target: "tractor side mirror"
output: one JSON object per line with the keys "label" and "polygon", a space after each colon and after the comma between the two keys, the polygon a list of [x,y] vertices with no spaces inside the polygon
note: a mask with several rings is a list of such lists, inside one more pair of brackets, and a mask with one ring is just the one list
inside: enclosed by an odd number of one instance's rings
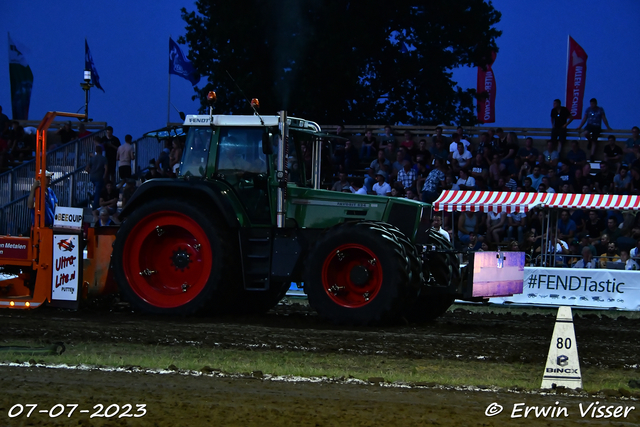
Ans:
{"label": "tractor side mirror", "polygon": [[268,155],[273,154],[273,149],[269,133],[268,128],[265,127],[263,131],[262,138],[262,150],[263,154]]}

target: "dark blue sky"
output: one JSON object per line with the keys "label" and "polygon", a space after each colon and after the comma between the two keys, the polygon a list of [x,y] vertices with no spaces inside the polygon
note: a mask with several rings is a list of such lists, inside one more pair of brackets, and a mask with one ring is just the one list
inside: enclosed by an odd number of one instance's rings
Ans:
{"label": "dark blue sky", "polygon": [[[22,50],[35,75],[29,119],[40,120],[48,110],[77,111],[84,105],[84,94],[80,88],[84,67],[84,39],[87,38],[105,93],[95,88],[91,90],[90,116],[96,120],[107,121],[121,139],[127,132],[138,138],[146,131],[164,126],[167,120],[168,58],[168,38],[184,35],[185,25],[180,16],[180,7],[196,8],[189,0],[167,1],[138,0],[133,8],[131,1],[86,2],[67,0],[49,1],[34,0],[28,1],[0,2],[0,58],[5,58],[0,67],[0,104],[9,116],[11,112],[6,31]],[[596,97],[604,108],[613,127],[626,129],[640,124],[640,80],[637,75],[640,68],[638,19],[640,15],[640,2],[632,0],[592,1],[559,1],[541,0],[532,2],[497,0],[492,3],[503,15],[498,27],[504,34],[497,40],[500,51],[493,67],[497,85],[496,126],[548,127],[553,98],[564,99],[566,72],[567,38],[569,33],[589,54],[585,99]],[[189,82],[177,76],[171,76],[171,102],[187,113],[194,113],[199,105],[190,99],[194,92]],[[462,87],[476,87],[476,69],[463,69],[455,72],[454,77]],[[171,107],[171,121],[179,121],[177,113]]]}

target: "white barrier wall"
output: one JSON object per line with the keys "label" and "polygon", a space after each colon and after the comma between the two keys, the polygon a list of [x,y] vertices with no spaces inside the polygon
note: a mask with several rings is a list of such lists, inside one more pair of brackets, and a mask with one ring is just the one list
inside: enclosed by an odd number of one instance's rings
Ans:
{"label": "white barrier wall", "polygon": [[562,305],[601,308],[607,309],[612,308],[623,310],[636,311],[640,310],[640,271],[633,271],[598,269],[548,268],[524,267],[524,284],[523,293],[511,297],[491,298],[490,303],[512,303],[536,305]]}

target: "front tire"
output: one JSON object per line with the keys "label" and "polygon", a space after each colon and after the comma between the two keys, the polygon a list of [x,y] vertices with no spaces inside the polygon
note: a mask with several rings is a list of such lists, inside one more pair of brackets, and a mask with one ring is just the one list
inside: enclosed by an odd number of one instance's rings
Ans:
{"label": "front tire", "polygon": [[310,305],[317,311],[320,316],[339,324],[369,325],[395,319],[411,285],[411,269],[402,243],[398,241],[393,230],[383,223],[363,222],[343,224],[330,229],[317,245],[308,258],[305,287]]}
{"label": "front tire", "polygon": [[160,199],[142,205],[127,218],[118,232],[114,245],[113,260],[114,275],[121,293],[136,311],[157,314],[184,315],[193,314],[214,298],[218,289],[224,264],[229,264],[223,246],[224,237],[204,208],[179,199]]}

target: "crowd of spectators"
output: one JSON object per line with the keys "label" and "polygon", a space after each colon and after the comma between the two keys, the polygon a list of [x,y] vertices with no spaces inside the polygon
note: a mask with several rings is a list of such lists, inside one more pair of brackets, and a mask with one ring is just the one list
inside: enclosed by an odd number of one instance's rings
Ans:
{"label": "crowd of spectators", "polygon": [[30,159],[34,157],[36,129],[32,127],[23,128],[17,120],[11,121],[2,112],[2,107],[0,107],[0,172],[6,171],[8,167]]}
{"label": "crowd of spectators", "polygon": [[[136,173],[132,170],[132,161],[136,158],[131,135],[125,135],[123,144],[114,134],[112,126],[107,126],[103,136],[97,135],[92,138],[94,149],[85,168],[92,184],[89,203],[93,213],[93,222],[96,226],[118,224],[117,214],[126,204],[140,183],[146,180],[159,177],[175,177],[181,160],[184,143],[184,138],[165,139],[163,148],[157,159],[151,159],[148,166],[140,172]],[[32,159],[35,154],[36,129],[32,127],[23,128],[19,121],[9,120],[0,107],[0,172],[6,171],[10,167]],[[75,140],[91,135],[83,123],[78,123],[77,130],[68,120],[55,132],[56,138],[49,138],[48,151]]]}
{"label": "crowd of spectators", "polygon": [[[32,126],[23,127],[19,121],[15,120],[11,120],[2,112],[2,108],[0,105],[0,172],[5,172],[10,168],[21,164],[26,161],[31,160],[35,156],[36,142],[36,135],[37,129]],[[50,151],[62,145],[77,139],[82,138],[91,134],[85,127],[84,123],[80,122],[76,130],[74,130],[71,122],[67,121],[55,132],[56,138],[50,138],[47,150]]]}
{"label": "crowd of spectators", "polygon": [[[359,149],[351,141],[338,138],[323,147],[323,171],[325,177],[336,176],[339,180],[330,188],[335,191],[354,192],[406,198],[432,203],[438,198],[443,190],[482,190],[528,192],[593,194],[640,194],[640,129],[633,126],[631,138],[620,144],[614,135],[608,135],[603,150],[595,150],[601,130],[590,123],[585,127],[584,139],[569,141],[564,153],[560,145],[566,141],[566,127],[571,121],[564,111],[557,112],[560,103],[557,99],[551,114],[553,130],[544,150],[537,149],[532,138],[520,139],[515,132],[504,132],[501,128],[489,129],[475,138],[466,135],[461,126],[452,135],[445,135],[441,127],[436,128],[434,135],[415,135],[406,130],[398,144],[392,128],[386,125],[383,134],[374,136],[371,131],[366,131]],[[525,250],[530,259],[542,263],[566,266],[576,265],[581,258],[586,244],[595,260],[586,261],[586,265],[605,267],[604,259],[624,260],[630,270],[639,266],[627,252],[640,241],[640,216],[617,211],[563,212],[547,237],[543,237],[543,212],[535,209],[526,214],[493,214],[467,213],[441,218],[443,229],[450,233],[456,245],[469,246],[479,251],[482,247]],[[604,111],[594,99],[584,115],[600,111],[600,118],[609,127]],[[556,253],[555,260],[540,261],[542,253]],[[345,137],[344,128],[340,125],[335,136]],[[608,251],[603,242],[612,242],[615,246]],[[591,154],[587,154],[581,145],[585,145]],[[594,153],[603,152],[599,159]]]}
{"label": "crowd of spectators", "polygon": [[123,145],[113,133],[113,128],[108,126],[104,136],[95,136],[94,141],[95,152],[90,157],[86,168],[93,186],[90,203],[93,213],[93,221],[96,226],[119,224],[118,214],[125,206],[139,185],[144,181],[155,178],[168,178],[175,177],[181,160],[184,146],[184,138],[174,138],[164,140],[162,150],[157,159],[152,158],[146,167],[136,172],[132,171],[132,162],[135,158],[135,150],[132,144],[132,135],[125,135]]}

